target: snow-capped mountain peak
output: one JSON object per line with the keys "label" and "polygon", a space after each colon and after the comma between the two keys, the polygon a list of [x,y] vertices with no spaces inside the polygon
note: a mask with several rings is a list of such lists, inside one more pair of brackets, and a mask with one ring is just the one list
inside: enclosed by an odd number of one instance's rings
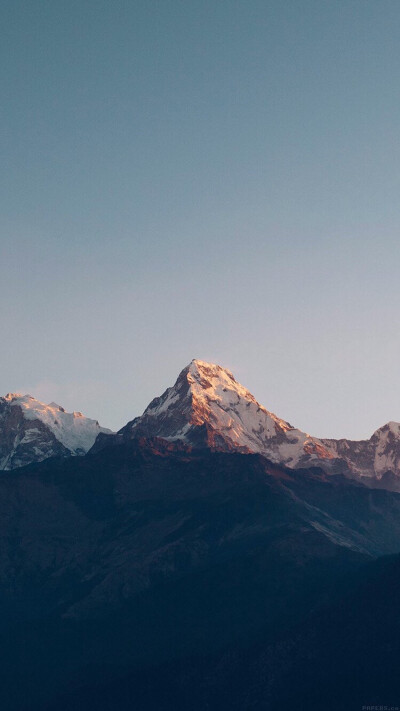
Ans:
{"label": "snow-capped mountain peak", "polygon": [[[287,431],[293,429],[291,425],[265,409],[248,390],[236,381],[231,371],[220,366],[197,360],[193,360],[188,367],[187,377],[191,390],[194,410],[199,419],[198,424],[203,424],[205,414],[224,419],[220,423],[223,427],[227,426],[233,429],[232,433],[240,439],[243,434],[243,425],[246,420],[250,426],[257,423],[252,422],[255,413],[262,412],[270,419],[269,430],[272,435],[277,431]],[[242,424],[234,422],[227,422],[225,417],[222,413],[228,414],[234,420],[240,419]],[[206,407],[206,414],[202,411]],[[237,429],[233,428],[236,423]]]}
{"label": "snow-capped mountain peak", "polygon": [[260,453],[275,461],[293,466],[301,465],[314,458],[332,458],[330,452],[319,441],[302,432],[263,407],[247,389],[237,382],[230,371],[218,365],[195,359],[182,371],[173,387],[167,389],[162,396],[154,399],[141,416],[132,421],[120,431],[120,435],[129,438],[137,436],[155,436],[172,441],[181,440],[193,445],[205,445],[217,450],[250,453]]}
{"label": "snow-capped mountain peak", "polygon": [[180,374],[175,384],[151,402],[142,415],[129,422],[114,438],[100,437],[92,451],[97,451],[108,443],[121,443],[125,440],[138,437],[158,437],[171,442],[180,441],[195,447],[207,447],[215,450],[246,453],[258,453],[277,463],[293,468],[320,466],[328,472],[334,471],[358,478],[378,482],[388,472],[393,472],[396,477],[400,474],[400,423],[391,422],[376,431],[369,440],[355,442],[347,440],[319,439],[299,430],[261,405],[249,391],[237,381],[229,370],[218,365],[200,360],[193,360]]}
{"label": "snow-capped mountain peak", "polygon": [[193,412],[192,421],[194,425],[212,424],[215,430],[225,434],[234,446],[246,448],[252,452],[262,430],[267,437],[274,437],[294,429],[291,425],[263,407],[247,389],[236,381],[231,371],[220,366],[202,361],[193,360],[188,367],[187,378],[191,390]]}
{"label": "snow-capped mountain peak", "polygon": [[29,463],[33,461],[40,461],[51,456],[61,456],[80,455],[84,454],[90,449],[99,433],[112,433],[108,429],[100,427],[98,422],[84,416],[79,412],[68,413],[59,405],[55,403],[46,404],[29,395],[24,395],[20,393],[9,393],[4,397],[0,398],[0,469],[12,469]]}

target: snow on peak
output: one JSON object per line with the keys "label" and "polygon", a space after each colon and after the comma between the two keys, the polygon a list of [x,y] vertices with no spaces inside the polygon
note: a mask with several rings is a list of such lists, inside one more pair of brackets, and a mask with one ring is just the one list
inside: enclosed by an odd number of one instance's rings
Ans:
{"label": "snow on peak", "polygon": [[400,437],[400,423],[393,421],[389,421],[384,425],[376,430],[373,435],[373,437],[382,437],[382,436],[386,437],[392,435],[396,437]]}
{"label": "snow on peak", "polygon": [[373,443],[374,454],[374,468],[375,474],[379,477],[388,471],[397,472],[400,468],[400,423],[390,421],[374,432],[369,443]]}
{"label": "snow on peak", "polygon": [[264,408],[247,389],[236,381],[231,371],[218,365],[197,360],[193,360],[188,367],[187,379],[191,390],[195,415],[200,420],[195,424],[202,424],[207,416],[220,425],[229,428],[232,439],[243,439],[243,425],[246,425],[252,429],[259,426],[258,418],[254,415],[260,413],[268,418],[268,434],[272,435],[294,429],[289,423],[279,418]]}
{"label": "snow on peak", "polygon": [[263,454],[272,460],[294,466],[316,458],[330,458],[331,454],[319,441],[296,429],[261,405],[247,389],[236,381],[231,371],[216,364],[194,359],[180,374],[174,386],[165,391],[162,396],[153,400],[142,415],[130,423],[121,432],[127,432],[130,437],[140,433],[149,436],[157,436],[169,440],[197,441],[200,428],[206,427],[208,445],[223,450]]}
{"label": "snow on peak", "polygon": [[59,405],[55,403],[46,404],[27,394],[15,393],[9,393],[4,398],[0,398],[0,402],[6,403],[11,408],[17,407],[21,410],[24,420],[29,422],[39,421],[48,428],[58,441],[73,454],[82,454],[87,452],[92,446],[99,432],[111,433],[110,429],[102,428],[97,421],[83,416],[81,412],[68,413]]}

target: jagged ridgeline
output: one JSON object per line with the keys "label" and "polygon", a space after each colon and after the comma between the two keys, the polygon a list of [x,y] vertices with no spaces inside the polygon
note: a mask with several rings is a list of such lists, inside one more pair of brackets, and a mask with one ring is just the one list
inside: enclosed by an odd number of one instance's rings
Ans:
{"label": "jagged ridgeline", "polygon": [[249,391],[237,382],[230,371],[217,365],[194,359],[179,375],[175,385],[153,400],[141,416],[132,420],[117,433],[100,426],[98,422],[85,417],[79,412],[68,413],[56,403],[45,404],[28,395],[9,394],[0,399],[0,469],[12,469],[50,457],[80,455],[138,437],[158,437],[170,442],[180,441],[196,448],[206,447],[212,450],[261,454],[271,461],[292,468],[318,466],[331,473],[342,473],[362,481],[368,485],[400,490],[400,423],[390,422],[378,429],[369,440],[358,441],[316,438],[296,428],[261,405]]}
{"label": "jagged ridgeline", "polygon": [[182,441],[196,448],[207,447],[213,450],[261,454],[271,461],[292,468],[317,466],[330,473],[342,473],[360,480],[369,485],[385,487],[396,490],[400,489],[400,423],[391,422],[378,429],[369,440],[360,441],[325,439],[319,439],[297,429],[262,406],[249,391],[237,382],[230,371],[217,365],[194,359],[180,374],[174,386],[152,401],[141,416],[134,419],[113,436],[100,435],[92,451],[97,451],[104,446],[114,444],[141,436],[162,438],[171,442]]}

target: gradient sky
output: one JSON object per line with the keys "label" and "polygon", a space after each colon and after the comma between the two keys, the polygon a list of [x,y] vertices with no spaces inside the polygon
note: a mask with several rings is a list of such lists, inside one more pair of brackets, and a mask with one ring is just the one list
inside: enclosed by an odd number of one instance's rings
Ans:
{"label": "gradient sky", "polygon": [[400,420],[400,244],[400,2],[396,0],[112,0],[3,0],[0,11],[1,133],[0,327],[1,331],[0,394],[20,390],[98,418],[103,425],[119,429],[166,388],[193,357],[224,364],[270,410],[316,436],[365,438],[388,420]]}

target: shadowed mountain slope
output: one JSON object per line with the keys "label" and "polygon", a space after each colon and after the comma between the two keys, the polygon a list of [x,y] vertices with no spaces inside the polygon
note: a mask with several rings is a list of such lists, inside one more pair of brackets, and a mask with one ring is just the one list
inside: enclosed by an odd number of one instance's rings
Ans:
{"label": "shadowed mountain slope", "polygon": [[9,710],[58,708],[60,697],[84,686],[122,677],[126,669],[133,676],[161,665],[185,665],[190,657],[221,655],[226,649],[245,650],[263,638],[272,642],[326,602],[351,574],[375,556],[400,550],[400,495],[384,490],[370,490],[343,477],[328,475],[317,469],[292,471],[272,463],[260,456],[191,449],[188,445],[156,439],[134,439],[117,447],[111,446],[92,456],[47,461],[5,474],[0,479],[0,595],[1,605],[0,630],[4,644],[0,666],[3,677],[3,707]]}

